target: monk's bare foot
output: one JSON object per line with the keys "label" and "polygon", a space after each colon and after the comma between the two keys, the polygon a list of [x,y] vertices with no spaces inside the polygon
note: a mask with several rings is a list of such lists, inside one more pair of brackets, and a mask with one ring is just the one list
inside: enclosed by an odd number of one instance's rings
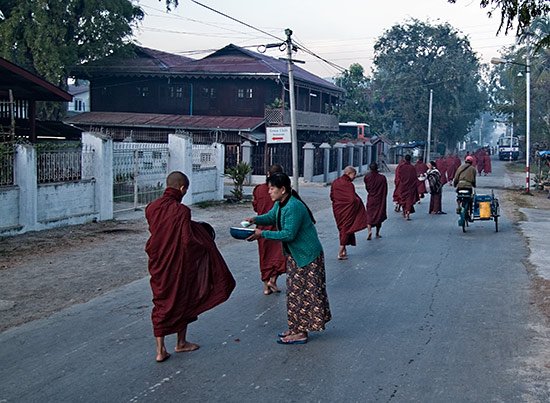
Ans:
{"label": "monk's bare foot", "polygon": [[168,352],[164,351],[158,354],[157,354],[156,358],[156,362],[160,363],[166,361],[170,356],[170,354]]}
{"label": "monk's bare foot", "polygon": [[367,240],[371,240],[372,238],[372,233],[369,232],[367,238]]}
{"label": "monk's bare foot", "polygon": [[270,291],[272,292],[279,293],[280,291],[281,290],[277,287],[276,283],[270,280],[267,284]]}
{"label": "monk's bare foot", "polygon": [[197,344],[189,342],[186,342],[182,345],[177,345],[175,349],[175,352],[178,353],[185,352],[189,352],[194,351],[200,348],[201,347]]}
{"label": "monk's bare foot", "polygon": [[269,282],[267,281],[264,282],[263,294],[265,295],[269,295],[273,292],[269,286]]}

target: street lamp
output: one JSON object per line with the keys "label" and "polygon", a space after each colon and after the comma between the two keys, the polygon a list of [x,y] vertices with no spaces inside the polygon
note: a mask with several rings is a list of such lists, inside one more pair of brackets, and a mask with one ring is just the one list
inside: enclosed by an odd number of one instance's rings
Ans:
{"label": "street lamp", "polygon": [[527,49],[526,56],[526,63],[521,63],[505,59],[497,58],[492,58],[491,61],[492,64],[514,64],[526,67],[525,68],[526,76],[526,169],[526,181],[525,190],[528,195],[530,192],[530,61],[529,52]]}

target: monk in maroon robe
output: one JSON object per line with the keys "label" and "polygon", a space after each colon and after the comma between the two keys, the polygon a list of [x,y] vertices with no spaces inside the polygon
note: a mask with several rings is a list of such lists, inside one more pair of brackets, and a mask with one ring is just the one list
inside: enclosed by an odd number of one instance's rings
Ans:
{"label": "monk in maroon robe", "polygon": [[367,240],[372,240],[372,227],[376,227],[376,238],[381,238],[380,232],[382,224],[387,218],[387,196],[388,190],[386,177],[378,172],[378,164],[375,161],[368,166],[371,172],[364,177],[364,181],[367,193],[366,211],[367,213],[367,225],[368,233]]}
{"label": "monk in maroon robe", "polygon": [[186,174],[176,171],[169,174],[167,178],[167,187],[162,197],[149,204],[144,212],[151,232],[145,249],[149,258],[148,263],[153,299],[152,321],[156,345],[156,362],[163,362],[171,356],[165,349],[164,336],[177,332],[176,352],[186,352],[196,350],[199,346],[186,340],[187,325],[196,320],[198,315],[220,304],[228,299],[235,286],[235,281],[215,244],[213,230],[208,224],[191,221],[191,210],[180,202],[190,186]]}
{"label": "monk in maroon robe", "polygon": [[447,158],[443,156],[441,157],[435,161],[437,165],[437,168],[440,173],[440,177],[441,185],[445,185],[448,181],[447,174],[446,175],[448,164]]}
{"label": "monk in maroon robe", "polygon": [[419,200],[417,186],[418,179],[416,175],[415,167],[411,163],[411,155],[405,155],[405,161],[399,168],[396,180],[398,184],[398,189],[397,191],[400,202],[403,207],[403,215],[405,219],[410,220],[410,214],[415,213],[414,204]]}
{"label": "monk in maroon robe", "polygon": [[482,148],[476,152],[476,164],[478,175],[482,175],[481,174],[485,169],[485,163],[487,154],[485,150]]}
{"label": "monk in maroon robe", "polygon": [[451,154],[447,156],[447,172],[446,172],[448,180],[450,181],[454,178],[456,171],[460,165],[461,164],[460,160],[456,155],[452,154]]}
{"label": "monk in maroon robe", "polygon": [[[423,158],[419,158],[415,164],[416,174],[417,172],[417,177],[425,176],[426,173],[428,168],[426,163],[424,163]],[[417,185],[418,189],[419,198],[424,198],[424,194],[427,192],[426,189],[425,182],[419,180]]]}
{"label": "monk in maroon robe", "polygon": [[485,175],[492,173],[492,169],[491,156],[489,153],[486,153],[485,157],[484,155],[484,167]]}
{"label": "monk in maroon robe", "polygon": [[401,159],[398,164],[395,170],[394,181],[394,190],[392,195],[392,199],[394,204],[394,211],[398,213],[401,209],[401,205],[402,207],[399,197],[399,192],[398,194],[399,186],[398,180],[399,176],[399,171],[400,167],[404,164],[405,160],[406,159]]}
{"label": "monk in maroon robe", "polygon": [[[274,292],[280,292],[277,286],[277,278],[282,274],[286,272],[286,259],[283,254],[282,245],[280,241],[271,240],[264,238],[258,238],[259,261],[261,276],[264,286],[263,295],[268,295]],[[253,209],[259,215],[267,213],[273,207],[274,203],[269,194],[267,182],[255,187],[253,191]],[[283,171],[282,167],[277,164],[273,164],[270,168],[267,176]],[[276,230],[275,226],[262,226],[258,225],[257,228],[263,230]]]}
{"label": "monk in maroon robe", "polygon": [[349,166],[344,169],[343,175],[332,183],[330,193],[330,198],[332,202],[332,207],[337,227],[339,231],[339,237],[340,245],[338,255],[338,260],[343,260],[347,259],[346,245],[356,246],[356,241],[355,232],[361,231],[367,227],[367,218],[365,208],[361,198],[356,194],[354,185],[352,183],[356,176],[356,171],[354,167]]}

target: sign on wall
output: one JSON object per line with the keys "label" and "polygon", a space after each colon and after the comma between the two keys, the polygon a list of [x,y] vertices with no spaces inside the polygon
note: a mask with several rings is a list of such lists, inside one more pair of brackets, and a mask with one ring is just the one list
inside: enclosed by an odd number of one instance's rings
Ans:
{"label": "sign on wall", "polygon": [[266,127],[266,140],[267,144],[291,143],[291,128],[288,126],[284,127]]}

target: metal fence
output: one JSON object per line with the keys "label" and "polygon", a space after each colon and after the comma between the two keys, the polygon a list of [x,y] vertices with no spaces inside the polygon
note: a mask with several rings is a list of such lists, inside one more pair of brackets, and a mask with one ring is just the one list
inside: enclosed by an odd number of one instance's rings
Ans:
{"label": "metal fence", "polygon": [[[58,146],[54,148],[42,147],[37,148],[37,179],[38,183],[51,183],[73,181],[82,179],[83,169],[83,159],[87,162],[86,169],[92,170],[93,149],[89,147],[83,147],[80,145],[68,145],[60,147]],[[93,176],[93,172],[86,172],[89,178]]]}
{"label": "metal fence", "polygon": [[167,144],[141,143],[113,143],[113,192],[114,212],[137,209],[146,205],[162,195],[165,187],[165,179],[168,173],[168,166],[169,150]]}
{"label": "metal fence", "polygon": [[0,144],[0,186],[12,186],[14,183],[14,166],[15,148],[13,144],[8,143]]}

